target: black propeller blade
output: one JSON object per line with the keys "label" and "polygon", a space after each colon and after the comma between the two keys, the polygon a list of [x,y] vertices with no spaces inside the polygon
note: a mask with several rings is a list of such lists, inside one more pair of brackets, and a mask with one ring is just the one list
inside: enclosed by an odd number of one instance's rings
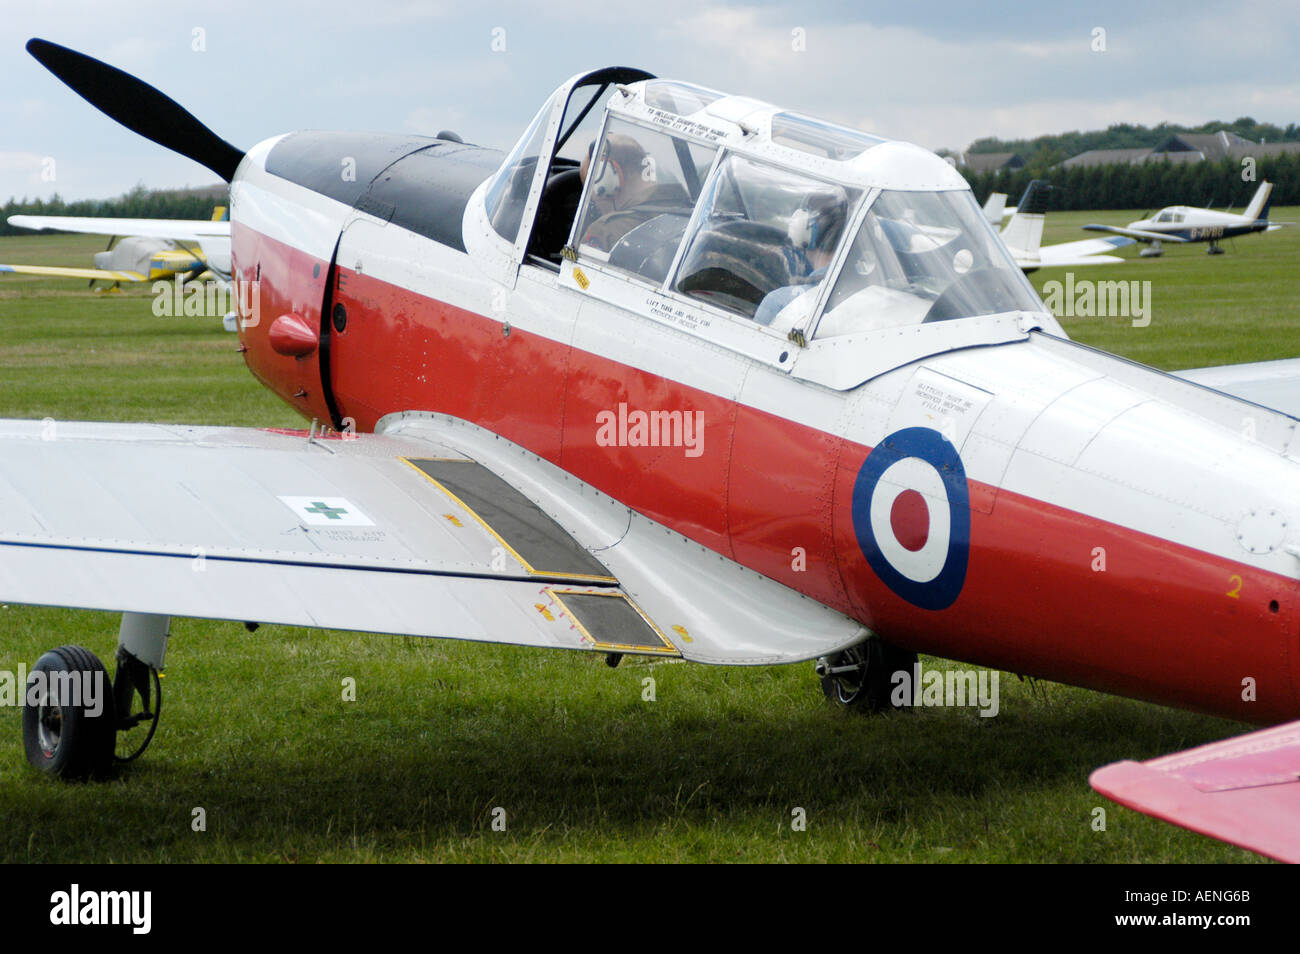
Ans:
{"label": "black propeller blade", "polygon": [[244,153],[216,135],[176,102],[145,82],[101,61],[45,40],[33,38],[26,45],[27,51],[60,80],[109,117],[144,137],[204,165],[229,183]]}

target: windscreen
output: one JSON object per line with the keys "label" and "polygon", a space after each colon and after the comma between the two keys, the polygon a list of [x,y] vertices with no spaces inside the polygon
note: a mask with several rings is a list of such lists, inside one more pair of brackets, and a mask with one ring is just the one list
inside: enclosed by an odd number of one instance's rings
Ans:
{"label": "windscreen", "polygon": [[882,191],[870,208],[854,240],[826,306],[816,336],[822,338],[905,325],[1013,311],[1046,311],[1033,289],[984,218],[970,191],[936,192]]}
{"label": "windscreen", "polygon": [[524,209],[545,137],[546,123],[553,111],[554,94],[543,106],[502,164],[489,186],[485,199],[489,219],[495,231],[512,243],[516,240]]}

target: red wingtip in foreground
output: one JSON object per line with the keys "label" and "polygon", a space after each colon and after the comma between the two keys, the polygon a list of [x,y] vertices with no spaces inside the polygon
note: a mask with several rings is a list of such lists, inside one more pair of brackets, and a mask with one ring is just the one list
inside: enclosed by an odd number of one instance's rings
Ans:
{"label": "red wingtip in foreground", "polygon": [[1127,807],[1285,862],[1300,863],[1300,720],[1145,762],[1124,761],[1105,766],[1090,776],[1093,789]]}

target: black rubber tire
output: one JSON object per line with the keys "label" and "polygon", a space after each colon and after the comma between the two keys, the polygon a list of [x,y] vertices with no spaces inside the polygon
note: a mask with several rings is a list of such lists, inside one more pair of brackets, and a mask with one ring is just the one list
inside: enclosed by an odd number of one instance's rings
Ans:
{"label": "black rubber tire", "polygon": [[78,705],[66,704],[55,706],[25,706],[23,713],[23,740],[28,761],[44,773],[66,780],[100,779],[109,776],[113,766],[116,735],[116,721],[111,678],[102,663],[90,650],[77,646],[64,646],[44,653],[30,672],[83,674],[91,680],[96,680],[100,710],[96,715],[87,710],[85,697],[81,698]]}
{"label": "black rubber tire", "polygon": [[866,671],[857,683],[850,683],[845,676],[828,675],[820,678],[821,687],[825,696],[838,706],[859,713],[867,714],[911,707],[906,705],[895,705],[892,699],[895,687],[893,676],[896,671],[906,671],[910,678],[917,659],[916,653],[896,648],[877,638],[870,638],[831,659],[832,665],[842,665],[854,656],[866,655]]}

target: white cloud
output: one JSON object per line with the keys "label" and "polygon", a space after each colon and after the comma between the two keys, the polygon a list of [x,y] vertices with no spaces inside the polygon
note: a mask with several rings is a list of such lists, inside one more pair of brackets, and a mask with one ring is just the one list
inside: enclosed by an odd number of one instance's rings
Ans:
{"label": "white cloud", "polygon": [[[714,7],[687,12],[660,33],[679,40],[679,78],[697,81],[930,147],[962,148],[982,136],[1016,137],[1108,126],[1118,122],[1199,124],[1213,118],[1233,119],[1252,108],[1260,119],[1283,123],[1296,121],[1299,102],[1290,70],[1273,81],[1259,56],[1266,47],[1286,61],[1294,60],[1294,34],[1282,42],[1266,17],[1254,20],[1240,10],[1188,11],[1183,18],[1143,25],[1111,24],[1105,53],[1093,52],[1091,27],[1064,21],[1059,31],[1030,37],[1007,35],[975,41],[938,35],[938,26],[880,26],[867,22],[807,25],[805,53],[792,49],[789,26],[758,7]],[[1300,20],[1300,10],[1282,15],[1281,22]],[[1238,73],[1261,78],[1239,83]]]}

